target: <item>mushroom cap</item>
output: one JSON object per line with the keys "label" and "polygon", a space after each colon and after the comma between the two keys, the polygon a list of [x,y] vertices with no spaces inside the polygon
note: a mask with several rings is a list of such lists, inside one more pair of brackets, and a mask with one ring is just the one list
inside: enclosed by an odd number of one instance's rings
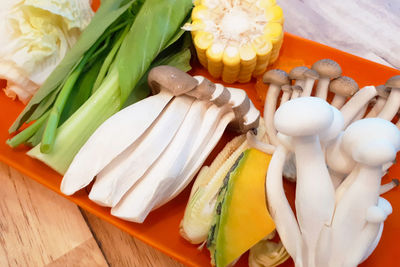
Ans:
{"label": "mushroom cap", "polygon": [[276,129],[280,132],[286,135],[296,137],[313,135],[318,134],[329,127],[333,120],[333,112],[329,104],[325,101],[319,98],[313,97],[301,97],[288,101],[279,107],[275,114],[274,121]]}
{"label": "mushroom cap", "polygon": [[289,73],[289,78],[293,80],[303,80],[307,77],[304,76],[304,72],[308,70],[309,70],[309,68],[305,66],[300,66],[293,68]]}
{"label": "mushroom cap", "polygon": [[288,74],[284,71],[279,69],[274,69],[267,71],[263,76],[263,82],[266,84],[274,84],[280,86],[281,86],[285,84],[289,84],[290,82]]}
{"label": "mushroom cap", "polygon": [[388,201],[384,198],[383,197],[379,197],[378,199],[378,203],[377,206],[381,208],[385,213],[386,215],[390,215],[393,211],[392,207],[389,201]]}
{"label": "mushroom cap", "polygon": [[389,91],[385,85],[380,85],[375,87],[379,97],[381,97],[385,99],[387,99],[390,93],[390,89]]}
{"label": "mushroom cap", "polygon": [[309,69],[305,71],[304,74],[305,77],[308,78],[315,80],[319,79],[320,77],[320,75],[316,71],[312,69]]}
{"label": "mushroom cap", "polygon": [[394,160],[397,152],[400,148],[400,130],[393,124],[386,120],[378,118],[366,118],[352,123],[344,132],[342,145],[342,149],[352,156],[355,161],[371,166],[378,166]]}
{"label": "mushroom cap", "polygon": [[344,118],[341,112],[336,108],[332,106],[331,107],[333,114],[333,120],[331,124],[327,129],[322,131],[319,135],[321,142],[328,142],[336,138],[342,131],[344,127]]}
{"label": "mushroom cap", "polygon": [[397,75],[392,77],[386,81],[385,86],[391,88],[400,88],[400,75]]}
{"label": "mushroom cap", "polygon": [[387,216],[385,213],[380,207],[376,206],[372,206],[368,208],[366,214],[366,221],[369,221],[367,222],[378,224],[385,221],[387,217]]}
{"label": "mushroom cap", "polygon": [[312,69],[318,72],[319,76],[322,78],[327,78],[334,79],[340,77],[342,73],[342,69],[338,63],[330,59],[323,59],[318,61],[313,64]]}
{"label": "mushroom cap", "polygon": [[184,94],[187,92],[192,90],[197,87],[198,81],[190,75],[172,66],[162,65],[163,66],[158,66],[151,69],[148,75],[148,83],[153,93],[157,93],[163,90],[167,90],[176,96]]}
{"label": "mushroom cap", "polygon": [[331,81],[329,85],[329,90],[335,94],[342,96],[347,98],[352,96],[358,91],[359,87],[357,83],[351,78],[346,76],[341,76]]}

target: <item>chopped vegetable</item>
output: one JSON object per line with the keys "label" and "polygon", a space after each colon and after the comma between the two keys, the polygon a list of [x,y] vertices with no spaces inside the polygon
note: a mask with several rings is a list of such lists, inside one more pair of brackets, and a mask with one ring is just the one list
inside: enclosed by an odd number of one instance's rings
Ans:
{"label": "chopped vegetable", "polygon": [[246,1],[210,0],[212,1],[195,1],[195,6],[192,12],[192,24],[185,25],[185,29],[192,31],[193,39],[199,61],[206,68],[213,77],[217,78],[222,77],[223,82],[232,83],[238,81],[243,83],[250,81],[252,76],[261,75],[265,70],[268,65],[273,63],[278,57],[280,48],[283,41],[283,13],[281,8],[273,0]]}
{"label": "chopped vegetable", "polygon": [[210,251],[212,259],[212,263],[218,266],[226,266],[236,260],[259,241],[268,235],[275,229],[275,225],[268,212],[266,204],[265,185],[265,177],[271,156],[259,151],[255,149],[249,149],[240,155],[225,178],[219,193],[215,213],[214,225],[211,227],[207,242],[207,247]]}
{"label": "chopped vegetable", "polygon": [[89,23],[93,14],[90,5],[90,1],[86,0],[57,1],[53,0],[22,0],[16,1],[10,0],[6,0],[2,2],[2,8],[0,12],[0,33],[2,37],[0,41],[0,78],[7,80],[7,86],[3,89],[7,95],[13,98],[18,97],[22,102],[26,103],[43,83],[72,46],[75,44],[80,34]]}

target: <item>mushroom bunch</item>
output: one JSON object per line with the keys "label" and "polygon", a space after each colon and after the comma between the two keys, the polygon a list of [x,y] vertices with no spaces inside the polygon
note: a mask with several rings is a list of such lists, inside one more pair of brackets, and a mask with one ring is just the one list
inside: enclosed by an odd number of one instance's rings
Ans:
{"label": "mushroom bunch", "polygon": [[215,84],[201,76],[193,77],[175,68],[168,66],[162,66],[151,69],[147,80],[154,95],[132,105],[122,110],[103,123],[89,139],[74,158],[61,183],[61,191],[69,196],[95,180],[89,195],[90,199],[102,206],[112,207],[111,214],[129,221],[143,222],[150,211],[164,204],[181,192],[192,179],[221,137],[227,126],[241,133],[245,133],[249,130],[258,127],[260,114],[243,90],[225,87],[220,84]]}
{"label": "mushroom bunch", "polygon": [[[381,118],[367,118],[350,123],[349,127],[344,127],[346,120],[344,114],[321,98],[313,97],[300,97],[282,104],[274,114],[274,126],[277,131],[276,137],[279,142],[271,160],[267,176],[266,187],[270,213],[276,224],[276,228],[285,247],[297,266],[319,267],[356,266],[370,255],[377,245],[380,239],[385,219],[392,211],[390,203],[380,197],[381,179],[385,173],[385,165],[395,160],[396,154],[400,149],[400,131],[393,123]],[[297,180],[295,204],[296,217],[286,197],[283,187],[283,169],[289,153],[293,153],[296,163]],[[333,150],[337,160],[348,163],[347,167],[351,170],[336,190],[330,169],[331,167],[327,156]],[[366,88],[360,91],[367,92],[372,89]]]}
{"label": "mushroom bunch", "polygon": [[[305,97],[313,95],[321,99],[326,100],[329,92],[334,94],[331,105],[340,111],[343,116],[343,125],[341,130],[346,129],[351,123],[364,118],[369,118],[376,117],[391,121],[396,117],[400,110],[400,76],[395,76],[389,79],[385,85],[375,87],[373,86],[368,86],[359,90],[358,84],[351,78],[346,76],[342,76],[342,70],[339,64],[332,60],[328,59],[323,59],[314,63],[310,69],[304,66],[295,67],[288,73],[278,69],[268,70],[263,77],[263,82],[269,85],[264,108],[264,118],[269,142],[268,151],[271,151],[271,145],[276,147],[280,142],[277,137],[277,131],[273,123],[273,119],[278,103],[281,105],[288,101],[301,97]],[[330,174],[336,188],[353,169],[354,163],[345,158],[338,158],[337,156],[340,151],[339,142],[340,138],[324,147]],[[285,177],[294,182],[296,178],[296,166],[293,155],[289,154],[284,170]],[[383,193],[398,185],[398,180],[394,180],[382,188]],[[385,171],[393,164],[389,163],[383,167]],[[396,125],[400,129],[400,118]]]}

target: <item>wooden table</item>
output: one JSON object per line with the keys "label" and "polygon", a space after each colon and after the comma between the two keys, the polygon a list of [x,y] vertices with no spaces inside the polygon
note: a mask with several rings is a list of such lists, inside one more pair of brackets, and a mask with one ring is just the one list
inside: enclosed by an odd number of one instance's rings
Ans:
{"label": "wooden table", "polygon": [[[111,225],[82,210],[67,200],[5,165],[0,162],[0,266],[155,266],[178,266],[182,265],[172,259],[130,236]],[[355,1],[337,0],[333,1],[313,0],[291,1],[277,0],[284,10],[286,19],[285,23],[286,31],[323,43],[389,66],[400,68],[400,21],[397,16],[400,12],[400,2],[388,0],[374,1],[367,0]]]}

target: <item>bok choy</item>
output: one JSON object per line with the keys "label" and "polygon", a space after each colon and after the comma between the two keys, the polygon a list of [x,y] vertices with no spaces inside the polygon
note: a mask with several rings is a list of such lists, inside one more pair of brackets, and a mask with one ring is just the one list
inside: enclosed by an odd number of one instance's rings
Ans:
{"label": "bok choy", "polygon": [[75,155],[90,136],[105,120],[122,108],[125,103],[133,103],[147,96],[149,91],[145,83],[145,78],[150,67],[162,64],[171,64],[185,71],[189,70],[190,51],[188,43],[190,41],[180,28],[187,21],[192,5],[191,0],[104,0],[99,9],[77,43],[49,77],[11,127],[9,132],[15,132],[26,123],[36,121],[7,142],[10,146],[15,147],[22,143],[28,143],[35,147],[27,154],[42,161],[61,174],[65,172]]}

